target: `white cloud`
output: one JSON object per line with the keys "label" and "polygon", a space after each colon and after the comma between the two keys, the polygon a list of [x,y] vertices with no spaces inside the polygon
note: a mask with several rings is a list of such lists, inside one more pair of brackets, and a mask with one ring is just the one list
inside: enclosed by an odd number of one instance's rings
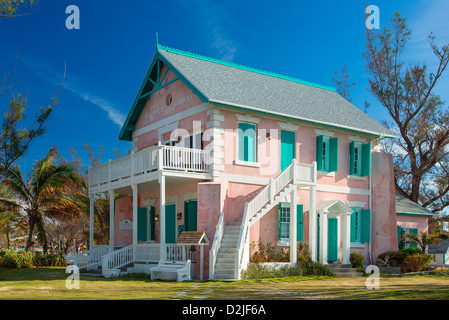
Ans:
{"label": "white cloud", "polygon": [[[126,116],[121,112],[110,102],[104,98],[92,93],[85,89],[85,82],[71,75],[66,74],[64,81],[63,87],[84,100],[93,104],[106,112],[110,120],[121,128],[125,120]],[[64,71],[63,69],[57,71],[54,67],[43,62],[30,57],[20,57],[21,61],[36,74],[50,83],[56,86],[60,86],[63,79]]]}

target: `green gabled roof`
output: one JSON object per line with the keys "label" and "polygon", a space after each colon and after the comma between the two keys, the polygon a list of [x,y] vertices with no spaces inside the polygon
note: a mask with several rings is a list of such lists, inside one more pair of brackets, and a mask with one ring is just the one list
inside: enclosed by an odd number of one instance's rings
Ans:
{"label": "green gabled roof", "polygon": [[339,95],[334,88],[317,84],[291,77],[201,55],[157,44],[157,50],[120,133],[119,139],[131,141],[136,122],[148,98],[154,87],[154,82],[148,79],[155,79],[159,64],[164,64],[189,88],[203,101],[230,108],[248,110],[269,115],[274,115],[293,120],[298,120],[308,123],[319,124],[328,127],[346,129],[352,131],[383,137],[395,137],[387,129]]}

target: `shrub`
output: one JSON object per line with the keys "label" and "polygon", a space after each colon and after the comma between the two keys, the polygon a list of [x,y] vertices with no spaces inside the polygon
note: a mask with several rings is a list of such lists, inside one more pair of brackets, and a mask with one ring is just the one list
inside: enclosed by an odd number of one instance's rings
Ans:
{"label": "shrub", "polygon": [[404,253],[407,256],[412,255],[423,254],[423,251],[422,253],[421,249],[414,247],[409,247],[411,248],[401,249],[399,251]]}
{"label": "shrub", "polygon": [[0,250],[0,267],[9,268],[27,268],[49,266],[65,266],[65,261],[62,253],[42,255],[41,253],[37,252],[34,253],[29,251],[19,252],[12,250]]}
{"label": "shrub", "polygon": [[419,248],[408,248],[406,249],[402,249],[398,251],[391,251],[385,252],[378,256],[380,260],[385,260],[388,255],[390,256],[388,260],[391,261],[395,259],[397,266],[401,268],[401,272],[415,272],[425,270],[427,267],[427,263],[431,262],[431,256],[423,253]]}
{"label": "shrub", "polygon": [[[271,245],[270,241],[266,245],[259,239],[258,244],[257,242],[258,251],[254,252],[250,257],[250,261],[255,263],[266,262],[286,262],[290,261],[290,255],[289,248],[277,248]],[[254,242],[251,245],[251,253],[255,248],[256,246]]]}
{"label": "shrub", "polygon": [[259,239],[259,251],[252,255],[251,261],[257,263],[250,263],[247,268],[248,269],[242,271],[242,279],[257,279],[281,277],[300,276],[310,276],[315,275],[328,276],[332,275],[329,269],[325,266],[317,262],[313,262],[310,256],[308,244],[302,242],[298,243],[297,250],[297,261],[296,265],[291,265],[276,267],[262,264],[259,262],[269,262],[262,259],[282,257],[283,261],[289,261],[289,250],[285,249],[281,252],[272,250],[272,248],[268,242],[267,246],[261,245],[261,241]]}
{"label": "shrub", "polygon": [[357,268],[358,271],[363,272],[364,270],[364,256],[360,254],[352,252],[351,254],[350,252],[350,257],[351,267],[353,268]]}
{"label": "shrub", "polygon": [[401,265],[401,271],[404,272],[415,272],[422,271],[427,269],[427,263],[429,263],[431,259],[431,256],[426,254],[414,254],[412,255],[408,255],[405,259],[403,265]]}

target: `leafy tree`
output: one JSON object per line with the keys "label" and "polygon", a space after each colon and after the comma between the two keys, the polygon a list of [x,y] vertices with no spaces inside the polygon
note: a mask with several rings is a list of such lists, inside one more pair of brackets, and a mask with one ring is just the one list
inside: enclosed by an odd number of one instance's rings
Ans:
{"label": "leafy tree", "polygon": [[432,233],[427,233],[420,231],[420,236],[410,233],[403,234],[400,239],[402,243],[415,244],[420,247],[421,250],[424,254],[429,245],[435,243],[439,245],[441,240],[449,240],[449,233],[437,230]]}
{"label": "leafy tree", "polygon": [[44,158],[36,162],[26,180],[24,178],[22,173],[17,166],[12,166],[5,171],[2,184],[6,189],[8,193],[8,197],[0,198],[0,204],[17,206],[26,214],[28,227],[28,236],[26,244],[26,251],[33,243],[33,233],[36,228],[38,240],[43,246],[44,252],[48,250],[48,245],[45,224],[45,218],[52,217],[62,220],[72,218],[77,213],[78,207],[67,195],[67,185],[79,182],[79,177],[72,166],[64,162],[59,162],[56,160],[58,155],[54,146]]}
{"label": "leafy tree", "polygon": [[411,38],[411,32],[406,25],[406,19],[401,17],[399,13],[395,13],[395,17],[391,21],[391,26],[387,26],[381,30],[367,30],[365,36],[365,67],[369,77],[369,90],[387,111],[391,119],[383,122],[391,131],[397,133],[398,139],[391,141],[384,146],[384,150],[393,154],[394,158],[394,174],[396,190],[402,195],[433,212],[439,212],[449,205],[449,112],[435,90],[436,85],[445,71],[449,62],[449,45],[437,46],[434,35],[430,34],[428,40],[436,59],[437,65],[436,70],[430,71],[426,64],[413,63],[406,65],[402,60],[402,56],[407,44]]}
{"label": "leafy tree", "polygon": [[36,3],[36,0],[0,0],[0,17],[15,17],[24,15],[29,14],[32,8]]}
{"label": "leafy tree", "polygon": [[347,100],[351,103],[351,100],[350,89],[355,86],[355,82],[349,83],[349,76],[347,73],[347,68],[346,63],[343,67],[340,76],[335,70],[333,79],[332,80],[335,85],[337,89],[337,92]]}

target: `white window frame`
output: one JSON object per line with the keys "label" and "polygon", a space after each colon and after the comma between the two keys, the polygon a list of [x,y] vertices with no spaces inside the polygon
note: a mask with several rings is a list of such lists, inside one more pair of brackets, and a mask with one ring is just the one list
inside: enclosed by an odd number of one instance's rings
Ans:
{"label": "white window frame", "polygon": [[[283,225],[279,226],[279,231],[283,231],[283,233],[279,235],[278,244],[278,246],[289,246],[290,242],[290,230],[291,216],[291,212],[290,203],[281,203],[281,210],[278,210],[278,215],[282,215],[284,210],[285,214],[284,221],[283,223],[280,216],[277,221]],[[285,231],[288,235],[288,237],[284,236],[285,237],[281,237],[282,234],[283,236]]]}
{"label": "white window frame", "polygon": [[357,142],[355,142],[354,145],[354,176],[361,176],[362,166],[362,144]]}

